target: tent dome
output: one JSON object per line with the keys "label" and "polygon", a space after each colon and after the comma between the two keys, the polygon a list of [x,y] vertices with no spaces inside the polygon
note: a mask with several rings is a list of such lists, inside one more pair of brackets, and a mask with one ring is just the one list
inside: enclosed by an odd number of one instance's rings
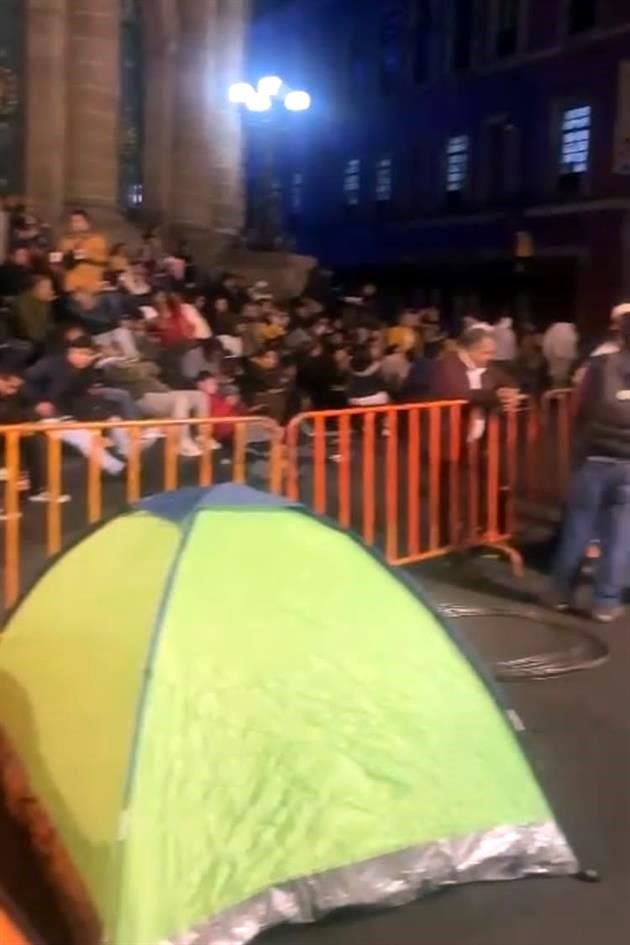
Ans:
{"label": "tent dome", "polygon": [[57,866],[54,877],[81,945],[103,933],[111,944],[243,945],[267,926],[286,921],[310,921],[339,906],[399,904],[445,884],[575,871],[576,862],[525,759],[504,711],[487,685],[422,596],[351,536],[288,502],[244,488],[224,486],[208,490],[191,489],[153,498],[98,527],[53,563],[9,617],[0,640],[0,726],[19,761],[29,796],[37,798]]}

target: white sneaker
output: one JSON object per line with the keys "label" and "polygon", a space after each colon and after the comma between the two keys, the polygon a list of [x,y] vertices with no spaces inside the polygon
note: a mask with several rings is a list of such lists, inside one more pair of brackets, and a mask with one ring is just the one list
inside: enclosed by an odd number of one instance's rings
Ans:
{"label": "white sneaker", "polygon": [[20,512],[12,516],[8,515],[5,511],[4,508],[0,508],[0,522],[4,522],[16,520],[20,520],[22,517],[22,513]]}
{"label": "white sneaker", "polygon": [[[37,493],[28,496],[28,501],[35,503],[47,504],[52,502],[53,500],[48,491],[44,490],[44,491]],[[71,501],[70,495],[66,494],[60,494],[55,500],[57,504],[65,504]]]}
{"label": "white sneaker", "polygon": [[209,438],[205,441],[202,435],[196,438],[196,442],[202,450],[206,445],[209,450],[215,451],[221,449],[221,444],[213,438]]}
{"label": "white sneaker", "polygon": [[186,458],[197,458],[202,456],[202,451],[196,444],[191,441],[182,443],[179,448],[179,456]]}

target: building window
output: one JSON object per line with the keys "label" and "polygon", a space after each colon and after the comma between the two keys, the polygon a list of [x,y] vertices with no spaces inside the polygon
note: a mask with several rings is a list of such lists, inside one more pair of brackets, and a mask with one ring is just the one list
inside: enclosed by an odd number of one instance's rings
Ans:
{"label": "building window", "polygon": [[451,33],[452,67],[454,71],[467,71],[470,67],[472,62],[475,16],[474,18],[475,6],[474,0],[454,0],[452,11],[452,29]]}
{"label": "building window", "polygon": [[566,109],[562,114],[560,157],[560,173],[561,177],[585,174],[588,170],[589,160],[592,110],[590,105]]}
{"label": "building window", "polygon": [[380,40],[380,82],[383,93],[387,94],[391,93],[399,81],[402,73],[403,53],[404,21],[402,5],[398,4],[386,11],[382,18]]}
{"label": "building window", "polygon": [[446,189],[449,194],[460,193],[465,190],[468,178],[470,142],[469,136],[462,135],[449,138],[447,145]]}
{"label": "building window", "polygon": [[376,163],[375,188],[375,197],[377,202],[387,202],[391,200],[392,192],[392,161],[390,157],[380,159]]}
{"label": "building window", "polygon": [[569,35],[574,35],[582,33],[594,28],[597,24],[598,4],[598,0],[569,0],[568,9],[568,17],[567,28]]}
{"label": "building window", "polygon": [[504,58],[515,54],[518,50],[521,9],[521,0],[496,0],[497,9],[494,38],[494,54],[499,58]]}
{"label": "building window", "polygon": [[491,120],[486,125],[486,156],[485,173],[486,179],[485,196],[492,202],[501,201],[518,190],[519,184],[520,157],[519,150],[520,138],[518,128],[508,120],[500,118]]}
{"label": "building window", "polygon": [[344,173],[344,194],[346,206],[357,206],[360,201],[360,159],[352,159],[347,162]]}
{"label": "building window", "polygon": [[304,180],[302,171],[297,171],[293,173],[291,180],[290,198],[291,206],[291,212],[294,214],[300,214],[303,207],[303,186]]}
{"label": "building window", "polygon": [[138,210],[143,201],[144,155],[144,51],[143,16],[140,0],[124,0],[122,7],[120,45],[120,104],[119,127],[120,140],[119,147],[119,186],[120,201],[124,209],[130,211]]}

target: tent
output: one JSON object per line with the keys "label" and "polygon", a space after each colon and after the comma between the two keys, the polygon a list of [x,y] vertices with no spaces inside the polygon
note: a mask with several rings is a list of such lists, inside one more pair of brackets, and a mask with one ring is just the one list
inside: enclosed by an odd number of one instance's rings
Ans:
{"label": "tent", "polygon": [[575,872],[576,861],[526,761],[506,715],[490,688],[422,597],[350,535],[286,501],[242,487],[222,486],[208,490],[190,489],[155,497],[99,526],[52,564],[13,612],[0,639],[0,721],[47,827],[47,861],[74,921],[75,941],[92,945],[101,932],[112,945],[242,945],[274,923],[311,921],[339,907],[400,904],[448,884]]}

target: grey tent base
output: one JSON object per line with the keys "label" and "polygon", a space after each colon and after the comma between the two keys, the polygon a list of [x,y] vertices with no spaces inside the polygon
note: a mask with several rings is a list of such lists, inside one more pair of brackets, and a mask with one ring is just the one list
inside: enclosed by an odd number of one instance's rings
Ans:
{"label": "grey tent base", "polygon": [[283,884],[266,891],[183,934],[176,935],[159,945],[245,945],[265,930],[281,924],[300,924],[314,922],[333,911],[349,907],[390,907],[404,905],[423,895],[450,885],[487,881],[505,881],[534,876],[570,875],[578,871],[578,864],[562,833],[554,822],[517,827],[501,827],[457,839],[432,843]]}

